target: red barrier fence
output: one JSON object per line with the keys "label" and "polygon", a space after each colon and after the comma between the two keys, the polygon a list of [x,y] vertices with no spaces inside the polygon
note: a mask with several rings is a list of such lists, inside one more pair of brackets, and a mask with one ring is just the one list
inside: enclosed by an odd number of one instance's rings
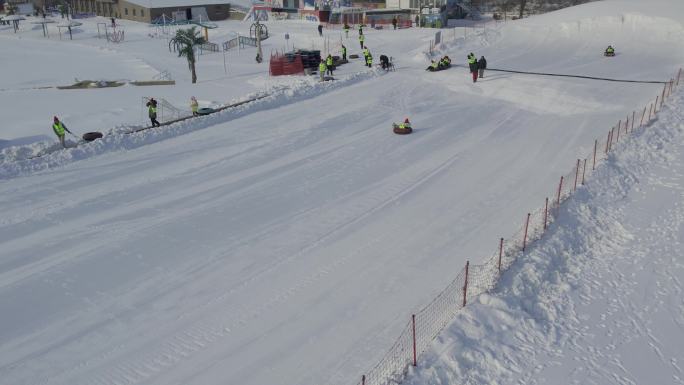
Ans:
{"label": "red barrier fence", "polygon": [[269,65],[269,72],[271,76],[290,75],[299,74],[304,73],[304,66],[301,54],[287,54],[275,53],[271,55]]}
{"label": "red barrier fence", "polygon": [[[451,283],[425,307],[411,317],[393,345],[377,364],[361,377],[360,385],[387,385],[401,382],[409,365],[417,366],[418,356],[427,349],[431,342],[467,303],[467,299],[492,290],[503,272],[512,265],[530,243],[541,238],[550,225],[560,213],[560,205],[576,191],[581,166],[582,170],[582,186],[584,183],[587,159],[592,155],[593,161],[591,172],[596,168],[598,145],[605,149],[603,160],[610,155],[615,129],[618,136],[621,129],[621,120],[618,126],[609,130],[605,145],[594,139],[593,153],[583,158],[577,159],[569,173],[560,177],[560,182],[553,192],[556,198],[549,207],[548,195],[540,208],[528,213],[523,225],[507,240],[500,238],[496,253],[479,265],[472,265],[468,262]],[[662,94],[656,98],[655,107],[660,99],[662,105],[664,98],[669,96],[679,84],[681,73],[681,68],[676,78],[665,84]],[[637,130],[650,123],[654,106],[652,103],[648,118],[644,123],[644,118],[647,106],[643,109],[642,118]],[[625,132],[634,134],[635,110],[632,115],[632,129],[628,132],[629,117],[625,124]],[[566,183],[570,178],[574,178],[575,184]],[[585,159],[582,167],[581,159]]]}

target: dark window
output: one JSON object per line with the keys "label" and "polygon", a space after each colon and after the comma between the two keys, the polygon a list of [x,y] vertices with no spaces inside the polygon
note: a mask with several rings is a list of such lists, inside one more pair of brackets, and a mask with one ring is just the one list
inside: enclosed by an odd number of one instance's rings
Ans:
{"label": "dark window", "polygon": [[132,10],[133,16],[136,16],[136,9],[134,9]]}
{"label": "dark window", "polygon": [[124,10],[125,15],[128,15],[128,10],[126,7]]}

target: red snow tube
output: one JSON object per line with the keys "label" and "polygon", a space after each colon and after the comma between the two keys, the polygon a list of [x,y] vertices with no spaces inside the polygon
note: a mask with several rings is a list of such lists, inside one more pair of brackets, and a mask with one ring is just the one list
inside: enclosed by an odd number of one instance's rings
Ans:
{"label": "red snow tube", "polygon": [[412,128],[410,127],[403,127],[403,128],[398,125],[394,124],[396,125],[393,125],[393,131],[395,134],[404,135],[412,133]]}
{"label": "red snow tube", "polygon": [[102,136],[104,135],[100,132],[90,132],[83,134],[82,139],[88,142],[104,137]]}

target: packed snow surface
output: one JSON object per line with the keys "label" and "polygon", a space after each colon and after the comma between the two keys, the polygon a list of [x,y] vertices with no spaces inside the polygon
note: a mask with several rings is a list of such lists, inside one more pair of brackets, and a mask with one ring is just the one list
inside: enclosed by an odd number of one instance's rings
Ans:
{"label": "packed snow surface", "polygon": [[640,131],[627,143],[619,145],[597,172],[564,206],[550,232],[504,274],[496,290],[480,296],[466,307],[435,341],[405,381],[408,385],[514,383],[537,384],[681,384],[684,357],[684,302],[682,298],[684,266],[681,256],[684,233],[684,92],[680,92],[659,114],[657,120]]}
{"label": "packed snow surface", "polygon": [[[491,72],[475,84],[463,66],[435,73],[425,72],[433,29],[366,30],[366,43],[376,60],[382,53],[393,57],[396,73],[367,68],[357,59],[335,71],[335,81],[319,83],[314,76],[268,77],[268,63],[254,64],[255,48],[223,53],[201,55],[197,64],[198,84],[192,85],[186,61],[171,53],[163,30],[122,20],[126,40],[119,45],[97,38],[97,23],[109,19],[86,19],[70,41],[52,29],[48,40],[37,27],[23,21],[16,35],[10,26],[0,26],[4,70],[0,72],[0,105],[4,106],[0,146],[0,384],[352,384],[382,357],[410,316],[443,289],[468,260],[476,262],[488,255],[499,239],[518,228],[525,212],[543,203],[545,192],[618,121],[651,101],[663,84],[626,83]],[[434,55],[449,55],[460,66],[469,52],[488,58],[489,67],[637,80],[667,81],[684,62],[684,4],[675,0],[617,0],[593,3],[511,23],[441,31],[445,41]],[[298,47],[339,53],[341,42],[353,53],[361,53],[355,30],[347,40],[339,29],[328,28],[320,38],[315,23],[284,21],[267,23],[271,37],[264,42],[264,53]],[[186,110],[191,95],[203,106],[218,106],[259,97],[263,98],[207,116],[131,134],[147,122],[142,97],[155,96]],[[173,86],[134,86],[73,90],[44,88],[71,84],[78,80],[148,80],[165,70],[178,82]],[[92,130],[106,133],[104,139],[53,153],[52,115],[57,115],[78,135]],[[595,247],[560,239],[577,250],[590,246],[592,261],[626,245],[617,241],[634,229],[609,227],[612,245],[596,241]],[[248,35],[250,23],[220,22],[209,38],[218,44],[237,33]],[[415,130],[409,137],[391,134],[391,123],[409,117]],[[514,378],[509,369],[484,373],[484,381]],[[616,58],[601,55],[608,43],[616,47]],[[579,313],[564,324],[570,329],[584,317]],[[429,372],[410,379],[432,381]],[[529,324],[529,337],[542,327]],[[631,309],[624,300],[615,310]]]}

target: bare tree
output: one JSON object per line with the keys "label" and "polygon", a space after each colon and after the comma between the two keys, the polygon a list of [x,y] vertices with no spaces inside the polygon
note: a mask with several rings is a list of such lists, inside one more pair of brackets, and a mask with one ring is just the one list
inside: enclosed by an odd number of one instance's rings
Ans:
{"label": "bare tree", "polygon": [[520,0],[519,5],[519,18],[521,18],[523,17],[523,13],[527,2],[527,0]]}

